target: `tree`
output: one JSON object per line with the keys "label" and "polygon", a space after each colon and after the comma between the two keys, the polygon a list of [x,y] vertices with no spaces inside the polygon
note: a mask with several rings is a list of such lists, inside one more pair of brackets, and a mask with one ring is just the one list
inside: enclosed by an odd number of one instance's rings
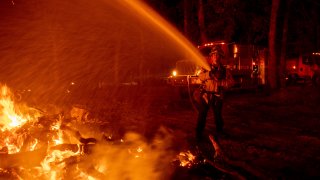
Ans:
{"label": "tree", "polygon": [[267,84],[271,90],[277,89],[278,88],[277,79],[279,79],[279,72],[277,66],[277,62],[276,45],[277,25],[277,20],[278,12],[280,4],[280,0],[272,0],[271,11],[270,18],[269,37],[269,58],[267,66],[268,67],[267,72]]}
{"label": "tree", "polygon": [[289,11],[291,3],[292,0],[287,0],[285,6],[286,6],[285,9],[283,20],[283,26],[282,33],[281,46],[280,61],[279,65],[280,83],[277,83],[281,86],[279,87],[284,87],[285,85],[285,81],[286,63],[286,54],[287,48],[286,50],[287,44],[287,37],[288,27]]}
{"label": "tree", "polygon": [[184,33],[187,38],[189,35],[188,26],[189,22],[188,24],[189,20],[188,21],[189,13],[189,5],[188,1],[189,2],[188,0],[184,0],[183,2],[183,6],[184,12],[183,10],[184,14]]}
{"label": "tree", "polygon": [[203,7],[203,0],[198,0],[198,22],[200,34],[200,39],[201,43],[206,43],[207,41],[207,36],[205,30],[206,29],[205,25],[205,21],[204,16],[205,18]]}

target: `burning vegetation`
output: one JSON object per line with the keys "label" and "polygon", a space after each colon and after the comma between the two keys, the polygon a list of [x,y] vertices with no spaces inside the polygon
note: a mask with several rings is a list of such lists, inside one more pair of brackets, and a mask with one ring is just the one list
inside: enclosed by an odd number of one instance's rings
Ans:
{"label": "burning vegetation", "polygon": [[9,179],[62,179],[66,178],[77,179],[142,179],[159,179],[163,178],[166,167],[173,158],[171,153],[167,149],[170,141],[170,137],[163,129],[160,136],[155,138],[152,142],[146,143],[143,137],[135,133],[128,133],[119,139],[113,139],[112,134],[96,133],[101,136],[95,135],[92,131],[88,138],[85,138],[78,129],[82,126],[88,126],[90,121],[99,122],[96,120],[90,119],[86,110],[74,107],[67,113],[52,114],[38,109],[28,107],[27,105],[15,103],[13,96],[8,87],[4,85],[1,88],[0,104],[1,102],[0,135],[0,176]]}

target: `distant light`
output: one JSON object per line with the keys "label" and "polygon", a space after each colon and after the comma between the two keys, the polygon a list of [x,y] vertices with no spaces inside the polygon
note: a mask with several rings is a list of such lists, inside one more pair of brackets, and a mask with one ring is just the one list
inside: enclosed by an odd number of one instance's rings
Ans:
{"label": "distant light", "polygon": [[74,85],[76,83],[72,82],[71,81],[71,85]]}
{"label": "distant light", "polygon": [[238,49],[237,45],[234,45],[233,53],[233,57],[236,58],[237,58],[238,54]]}
{"label": "distant light", "polygon": [[296,69],[296,66],[295,65],[291,68]]}
{"label": "distant light", "polygon": [[[203,46],[208,47],[206,46],[211,46],[219,44],[223,45],[227,43],[223,42],[210,42],[212,43],[207,43],[203,45]],[[198,46],[198,48],[201,47],[201,46]]]}
{"label": "distant light", "polygon": [[177,71],[175,69],[172,73],[173,76],[177,76]]}
{"label": "distant light", "polygon": [[255,65],[255,62],[252,62],[252,65]]}

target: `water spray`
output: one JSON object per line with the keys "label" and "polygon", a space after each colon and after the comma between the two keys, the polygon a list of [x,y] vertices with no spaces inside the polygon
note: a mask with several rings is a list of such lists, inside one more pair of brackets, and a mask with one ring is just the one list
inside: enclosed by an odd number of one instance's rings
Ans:
{"label": "water spray", "polygon": [[153,24],[166,34],[171,38],[180,46],[182,47],[190,54],[191,58],[194,62],[207,70],[210,70],[210,67],[199,51],[180,33],[171,25],[166,21],[158,14],[142,2],[139,0],[125,0],[122,2],[124,2],[137,12],[140,15],[144,17]]}

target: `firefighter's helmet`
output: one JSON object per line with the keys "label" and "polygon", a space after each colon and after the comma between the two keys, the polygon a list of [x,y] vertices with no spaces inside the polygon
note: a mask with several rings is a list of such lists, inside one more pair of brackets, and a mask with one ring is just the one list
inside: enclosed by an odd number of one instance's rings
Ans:
{"label": "firefighter's helmet", "polygon": [[212,56],[214,54],[218,54],[222,57],[224,57],[224,53],[220,45],[216,45],[214,46],[213,46],[209,55],[210,56]]}

